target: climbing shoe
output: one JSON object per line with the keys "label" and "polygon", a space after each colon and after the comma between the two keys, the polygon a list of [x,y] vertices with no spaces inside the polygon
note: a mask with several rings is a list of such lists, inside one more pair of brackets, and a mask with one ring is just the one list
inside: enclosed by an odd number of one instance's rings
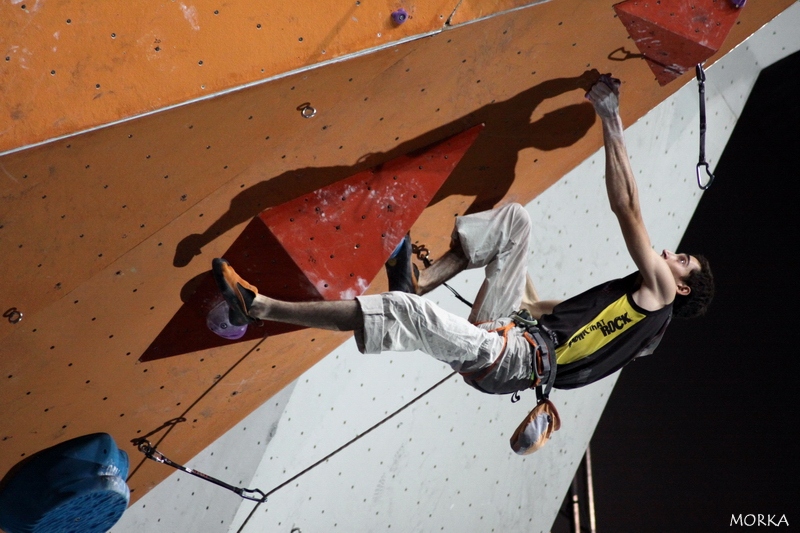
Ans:
{"label": "climbing shoe", "polygon": [[242,326],[257,321],[249,316],[248,312],[258,292],[257,288],[244,280],[236,273],[226,259],[216,258],[212,262],[212,273],[217,285],[229,307],[229,319],[231,324],[235,326]]}
{"label": "climbing shoe", "polygon": [[389,290],[409,293],[413,294],[417,294],[417,281],[419,277],[419,269],[411,262],[412,248],[410,236],[407,234],[397,247],[385,264],[389,285]]}

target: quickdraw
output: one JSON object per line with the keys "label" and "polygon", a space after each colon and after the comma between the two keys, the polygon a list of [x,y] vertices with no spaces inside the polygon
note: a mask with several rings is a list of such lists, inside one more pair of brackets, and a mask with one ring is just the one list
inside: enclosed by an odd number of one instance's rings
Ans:
{"label": "quickdraw", "polygon": [[160,452],[149,441],[145,440],[139,443],[138,448],[147,458],[159,463],[172,467],[226,489],[235,493],[243,499],[262,503],[267,501],[267,494],[258,489],[251,489],[236,487],[198,471],[179,464],[172,461]]}
{"label": "quickdraw", "polygon": [[[412,251],[427,269],[432,265],[432,261],[429,258],[430,252],[425,245],[420,245],[412,244]],[[466,305],[471,308],[473,307],[473,303],[469,301],[458,293],[453,287],[446,283],[443,283],[443,286],[452,292],[456,298]]]}
{"label": "quickdraw", "polygon": [[[705,159],[705,144],[706,122],[705,97],[705,89],[704,84],[706,79],[702,64],[696,64],[696,75],[698,83],[699,97],[700,121],[699,159],[696,168],[697,184],[701,190],[707,190],[713,183],[715,177],[710,171],[708,162]],[[708,179],[707,183],[703,184],[700,168],[705,166],[705,171],[707,175]]]}

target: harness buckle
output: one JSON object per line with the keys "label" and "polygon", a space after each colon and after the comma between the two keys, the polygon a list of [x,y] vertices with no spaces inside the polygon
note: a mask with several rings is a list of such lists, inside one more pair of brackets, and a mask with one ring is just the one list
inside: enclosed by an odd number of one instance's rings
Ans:
{"label": "harness buckle", "polygon": [[[528,310],[523,309],[512,314],[511,318],[517,326],[525,330],[525,336],[532,348],[532,358],[533,376],[531,388],[536,388],[537,403],[547,400],[554,383],[556,374],[555,348],[556,344],[552,334],[533,317]],[[539,372],[539,362],[541,360],[542,372]],[[546,342],[549,338],[551,343]]]}

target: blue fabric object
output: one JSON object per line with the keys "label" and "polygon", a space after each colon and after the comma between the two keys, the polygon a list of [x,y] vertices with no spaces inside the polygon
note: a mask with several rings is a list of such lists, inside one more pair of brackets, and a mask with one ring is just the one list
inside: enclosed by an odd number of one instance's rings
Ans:
{"label": "blue fabric object", "polygon": [[0,528],[9,533],[96,533],[107,532],[119,519],[129,504],[130,492],[125,482],[129,468],[128,455],[117,447],[112,437],[104,432],[76,438],[46,449],[17,464],[6,476],[0,485]]}
{"label": "blue fabric object", "polygon": [[404,235],[404,238],[400,241],[395,249],[390,256],[389,259],[396,259],[400,253],[406,243],[406,241],[408,237]]}
{"label": "blue fabric object", "polygon": [[414,267],[412,264],[412,246],[410,236],[407,234],[400,242],[390,257],[385,264],[389,284],[388,291],[398,291],[412,294],[416,292],[414,276]]}

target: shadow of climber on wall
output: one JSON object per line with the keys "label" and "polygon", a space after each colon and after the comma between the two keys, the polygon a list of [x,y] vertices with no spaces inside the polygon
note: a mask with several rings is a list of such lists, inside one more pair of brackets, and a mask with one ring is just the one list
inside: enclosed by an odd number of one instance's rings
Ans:
{"label": "shadow of climber on wall", "polygon": [[232,198],[229,210],[213,223],[201,234],[190,234],[183,238],[176,247],[173,265],[182,269],[201,253],[203,247],[234,227],[251,219],[263,211],[404,154],[411,153],[477,124],[485,122],[486,128],[434,198],[432,205],[451,195],[475,196],[474,200],[467,213],[489,209],[504,197],[514,181],[519,151],[528,148],[548,151],[571,146],[586,134],[595,121],[594,111],[588,102],[570,105],[545,114],[532,123],[531,115],[544,101],[575,90],[587,91],[599,73],[587,71],[576,77],[547,80],[501,102],[489,104],[466,116],[405,142],[386,152],[366,154],[353,166],[309,167],[291,170],[247,188]]}

